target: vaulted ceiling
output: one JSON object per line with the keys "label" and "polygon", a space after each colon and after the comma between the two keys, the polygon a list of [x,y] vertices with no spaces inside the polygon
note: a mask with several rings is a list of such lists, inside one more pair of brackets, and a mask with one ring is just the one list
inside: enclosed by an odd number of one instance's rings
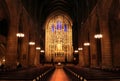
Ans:
{"label": "vaulted ceiling", "polygon": [[53,12],[59,10],[66,12],[73,20],[73,21],[77,22],[79,19],[77,18],[80,18],[80,21],[86,20],[84,19],[86,18],[88,14],[95,5],[97,1],[98,0],[22,0],[23,4],[28,12],[29,12],[32,18],[36,21],[42,24],[46,20],[47,16]]}
{"label": "vaulted ceiling", "polygon": [[[43,25],[44,24],[47,17],[52,13],[56,11],[62,11],[68,14],[71,18],[73,21],[73,39],[78,37],[74,37],[77,36],[77,35],[74,36],[74,31],[77,32],[78,30],[78,26],[79,28],[82,21],[83,23],[86,19],[88,15],[94,7],[98,0],[22,0],[22,2],[24,6],[30,15],[33,19],[35,21],[39,24],[40,30],[42,29]],[[74,39],[76,40],[72,40],[75,42],[77,42],[77,39]]]}

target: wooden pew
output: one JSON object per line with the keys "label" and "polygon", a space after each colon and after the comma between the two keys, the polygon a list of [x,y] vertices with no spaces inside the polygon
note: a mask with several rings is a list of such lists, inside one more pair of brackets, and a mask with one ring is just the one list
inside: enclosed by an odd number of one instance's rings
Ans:
{"label": "wooden pew", "polygon": [[79,76],[79,81],[120,81],[120,73],[106,72],[102,70],[98,70],[89,68],[79,68],[71,66],[65,66],[67,67],[63,67],[68,71],[70,72],[68,73],[73,73],[73,75],[76,74],[74,75]]}
{"label": "wooden pew", "polygon": [[55,68],[51,66],[47,67],[49,66],[45,67],[47,66],[43,67],[36,67],[24,70],[14,71],[10,71],[0,72],[0,81],[3,81],[1,80],[6,81],[14,81],[12,80],[17,81],[27,81],[25,80],[30,81],[45,81],[46,78],[47,80],[50,75],[49,74],[53,72]]}

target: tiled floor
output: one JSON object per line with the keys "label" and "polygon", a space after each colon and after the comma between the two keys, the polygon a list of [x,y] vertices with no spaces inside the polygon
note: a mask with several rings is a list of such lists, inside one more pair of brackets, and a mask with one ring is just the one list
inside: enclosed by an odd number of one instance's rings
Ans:
{"label": "tiled floor", "polygon": [[63,69],[61,68],[57,68],[54,72],[50,80],[51,81],[70,81],[68,77],[65,73]]}

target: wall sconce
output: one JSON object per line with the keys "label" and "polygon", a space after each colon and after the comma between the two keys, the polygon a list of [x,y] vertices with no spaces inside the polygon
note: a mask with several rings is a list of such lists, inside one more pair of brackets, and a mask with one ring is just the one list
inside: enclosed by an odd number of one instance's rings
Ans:
{"label": "wall sconce", "polygon": [[96,34],[95,33],[94,38],[99,39],[100,39],[104,36],[101,34]]}
{"label": "wall sconce", "polygon": [[76,53],[78,53],[78,50],[73,51]]}
{"label": "wall sconce", "polygon": [[36,47],[36,50],[40,50],[41,48],[40,47]]}
{"label": "wall sconce", "polygon": [[78,48],[79,51],[83,50],[83,48]]}
{"label": "wall sconce", "polygon": [[42,53],[44,53],[44,50],[39,51]]}
{"label": "wall sconce", "polygon": [[35,42],[29,42],[29,45],[35,45]]}
{"label": "wall sconce", "polygon": [[84,46],[90,46],[90,44],[91,43],[88,42],[84,43]]}
{"label": "wall sconce", "polygon": [[24,37],[25,36],[24,33],[17,33],[16,36],[20,38]]}

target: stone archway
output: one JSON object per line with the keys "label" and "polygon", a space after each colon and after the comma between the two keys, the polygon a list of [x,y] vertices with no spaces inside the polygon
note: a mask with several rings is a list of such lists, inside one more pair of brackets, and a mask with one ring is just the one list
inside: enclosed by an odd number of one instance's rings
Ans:
{"label": "stone archway", "polygon": [[45,27],[45,51],[46,61],[51,62],[65,62],[65,59],[67,59],[67,61],[71,62],[72,60],[73,55],[72,57],[73,50],[72,41],[72,22],[70,18],[66,15],[62,13],[58,13],[56,14],[52,14],[52,15],[48,17]]}

